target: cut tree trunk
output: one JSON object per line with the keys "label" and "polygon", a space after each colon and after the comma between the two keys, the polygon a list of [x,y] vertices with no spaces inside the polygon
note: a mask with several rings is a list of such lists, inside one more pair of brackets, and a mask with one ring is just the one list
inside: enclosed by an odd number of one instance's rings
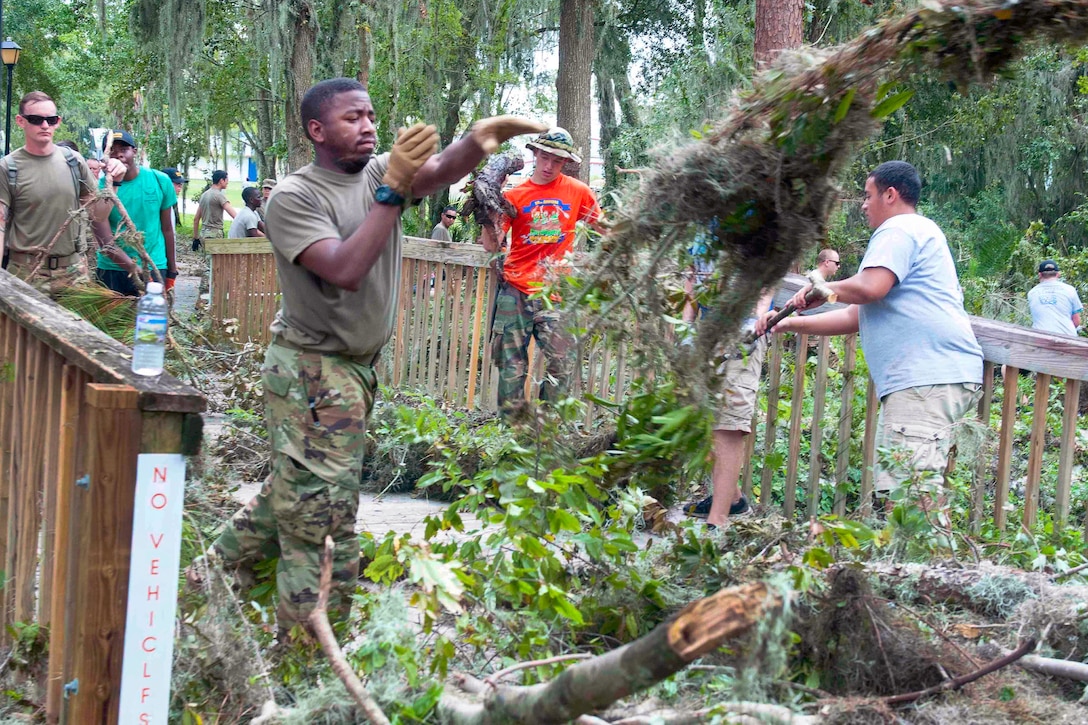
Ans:
{"label": "cut tree trunk", "polygon": [[781,598],[760,582],[729,588],[689,605],[672,620],[662,624],[645,636],[616,650],[572,666],[550,682],[525,687],[483,683],[466,676],[454,677],[464,695],[447,691],[438,705],[444,720],[455,725],[491,725],[501,723],[531,723],[543,725],[568,722],[653,685],[680,670],[697,658],[714,650],[723,643],[741,636],[782,605]]}

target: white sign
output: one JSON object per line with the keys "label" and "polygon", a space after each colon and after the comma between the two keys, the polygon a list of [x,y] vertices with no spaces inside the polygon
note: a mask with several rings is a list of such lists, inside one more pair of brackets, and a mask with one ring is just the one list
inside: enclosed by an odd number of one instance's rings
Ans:
{"label": "white sign", "polygon": [[179,454],[140,454],[138,458],[138,467],[135,500],[119,718],[120,725],[167,725],[179,573],[185,469],[185,458]]}

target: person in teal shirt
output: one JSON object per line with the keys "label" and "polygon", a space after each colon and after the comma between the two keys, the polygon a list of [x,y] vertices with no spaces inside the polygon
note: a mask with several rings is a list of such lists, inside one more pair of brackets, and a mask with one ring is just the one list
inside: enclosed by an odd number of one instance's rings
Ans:
{"label": "person in teal shirt", "polygon": [[[135,140],[127,131],[115,130],[103,139],[103,150],[112,136],[111,158],[119,160],[124,166],[124,172],[110,179],[119,200],[138,231],[143,232],[143,246],[159,274],[153,274],[143,268],[143,261],[134,249],[120,240],[115,244],[99,250],[97,254],[97,277],[103,285],[121,294],[134,296],[139,293],[134,281],[137,275],[146,280],[153,276],[156,281],[163,282],[166,291],[172,290],[177,274],[174,231],[171,215],[177,200],[172,182],[164,173],[137,165]],[[109,213],[110,229],[115,234],[125,224],[116,206],[111,206]],[[107,181],[104,175],[99,184],[103,187]]]}

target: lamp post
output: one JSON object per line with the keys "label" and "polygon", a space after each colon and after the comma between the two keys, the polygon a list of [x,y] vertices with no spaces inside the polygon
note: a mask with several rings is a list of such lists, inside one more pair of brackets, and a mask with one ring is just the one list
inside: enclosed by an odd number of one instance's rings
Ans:
{"label": "lamp post", "polygon": [[0,58],[7,69],[7,89],[6,112],[5,141],[5,155],[10,152],[11,113],[13,72],[19,58],[21,47],[9,37],[0,44]]}

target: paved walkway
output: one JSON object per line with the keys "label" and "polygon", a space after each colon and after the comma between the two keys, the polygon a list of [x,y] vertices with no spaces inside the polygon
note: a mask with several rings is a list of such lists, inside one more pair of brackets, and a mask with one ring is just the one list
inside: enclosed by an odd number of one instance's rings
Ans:
{"label": "paved walkway", "polygon": [[[378,539],[383,538],[388,531],[394,531],[399,535],[408,533],[422,541],[425,528],[425,519],[429,516],[438,516],[447,507],[448,502],[430,500],[423,498],[415,498],[405,493],[389,493],[380,496],[372,493],[362,493],[356,526],[357,532],[368,531]],[[258,483],[247,483],[241,485],[234,495],[239,502],[244,504],[257,494],[262,484]],[[461,515],[466,531],[474,531],[481,525],[477,518],[470,515]]]}

